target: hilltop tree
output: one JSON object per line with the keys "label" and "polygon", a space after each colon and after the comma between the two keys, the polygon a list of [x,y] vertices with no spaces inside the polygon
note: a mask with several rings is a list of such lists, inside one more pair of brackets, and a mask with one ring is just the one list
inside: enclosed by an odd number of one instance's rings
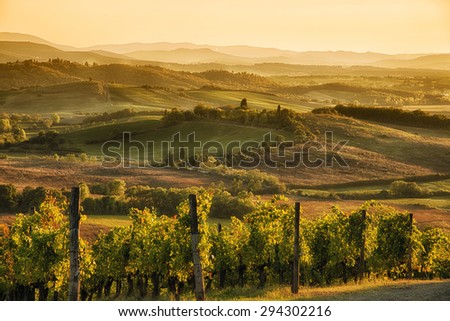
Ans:
{"label": "hilltop tree", "polygon": [[59,124],[60,122],[60,117],[57,113],[53,113],[55,114],[52,114],[50,119],[52,120],[53,124]]}
{"label": "hilltop tree", "polygon": [[27,135],[25,130],[22,128],[18,127],[13,129],[13,135],[15,140],[20,142],[25,140],[27,139]]}
{"label": "hilltop tree", "polygon": [[53,123],[52,119],[44,119],[42,122],[43,126],[48,129],[52,127]]}
{"label": "hilltop tree", "polygon": [[248,99],[244,98],[241,100],[240,107],[242,109],[247,109],[248,107],[247,100]]}
{"label": "hilltop tree", "polygon": [[208,118],[211,108],[208,106],[202,105],[204,104],[200,104],[195,107],[194,108],[194,114],[197,116],[204,118]]}
{"label": "hilltop tree", "polygon": [[179,123],[184,121],[185,120],[185,116],[183,112],[177,108],[174,108],[162,118],[162,121],[165,126],[171,126]]}
{"label": "hilltop tree", "polygon": [[107,195],[122,196],[125,194],[126,186],[126,182],[122,180],[117,179],[110,182],[109,181],[106,188],[107,190]]}
{"label": "hilltop tree", "polygon": [[395,181],[391,183],[390,187],[390,191],[392,195],[399,197],[420,197],[428,195],[430,193],[428,189],[420,187],[416,182]]}
{"label": "hilltop tree", "polygon": [[12,129],[12,127],[9,119],[0,119],[0,133],[3,132],[10,132]]}

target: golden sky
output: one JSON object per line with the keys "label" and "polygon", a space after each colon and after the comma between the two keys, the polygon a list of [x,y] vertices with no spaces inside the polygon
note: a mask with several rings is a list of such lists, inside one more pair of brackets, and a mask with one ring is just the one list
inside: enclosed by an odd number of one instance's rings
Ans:
{"label": "golden sky", "polygon": [[161,41],[219,45],[244,44],[302,51],[311,50],[336,50],[373,51],[390,53],[423,52],[450,52],[450,0],[173,0],[0,0],[0,31],[18,32],[32,34],[53,42],[81,47],[104,43],[157,42]]}

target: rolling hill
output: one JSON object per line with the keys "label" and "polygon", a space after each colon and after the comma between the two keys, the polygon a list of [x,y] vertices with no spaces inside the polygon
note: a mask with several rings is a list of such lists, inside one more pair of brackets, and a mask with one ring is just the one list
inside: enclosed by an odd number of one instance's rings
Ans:
{"label": "rolling hill", "polygon": [[[280,103],[283,107],[302,112],[319,107],[330,106],[338,101],[342,103],[349,103],[357,100],[361,103],[370,105],[376,103],[381,105],[388,101],[413,101],[415,106],[426,105],[433,110],[439,112],[449,104],[444,94],[450,78],[444,71],[425,71],[412,69],[396,70],[393,77],[390,69],[370,67],[353,67],[299,66],[276,64],[255,65],[262,70],[291,70],[295,72],[303,72],[305,76],[291,76],[265,77],[244,72],[233,72],[222,70],[210,70],[199,72],[178,71],[151,65],[141,66],[122,64],[88,65],[59,60],[48,62],[36,62],[30,61],[0,64],[0,110],[14,112],[19,107],[23,112],[40,113],[54,112],[60,105],[63,110],[71,108],[79,112],[89,112],[90,104],[93,111],[106,110],[129,107],[166,109],[176,107],[183,108],[192,107],[200,103],[213,106],[238,105],[243,98],[247,98],[250,107],[258,109],[273,109]],[[105,97],[99,98],[83,91],[84,86],[78,86],[77,83],[92,83],[103,88]],[[58,88],[58,94],[47,95],[47,87]],[[48,47],[40,44],[42,51],[47,52]],[[419,96],[416,88],[426,95]],[[77,96],[76,87],[81,91]],[[404,77],[413,77],[406,81]]]}
{"label": "rolling hill", "polygon": [[40,63],[31,61],[6,64],[0,64],[0,110],[8,112],[51,113],[58,111],[89,112],[98,112],[127,107],[164,109],[176,107],[183,108],[192,107],[201,102],[215,106],[226,104],[239,105],[241,99],[248,97],[254,107],[270,105],[274,109],[280,102],[296,109],[302,107],[298,102],[265,92],[277,87],[276,83],[264,77],[245,73],[232,73],[224,71],[211,71],[199,73],[180,72],[154,66],[133,66],[121,64],[87,66],[82,64],[58,61]]}
{"label": "rolling hill", "polygon": [[[139,86],[147,85],[177,89],[192,89],[207,86],[219,86],[224,88],[245,89],[260,91],[277,86],[274,82],[266,78],[256,75],[245,73],[235,73],[219,70],[215,70],[196,73],[191,73],[180,71],[176,71],[151,65],[141,66],[122,64],[87,65],[78,63],[73,63],[66,61],[57,60],[50,62],[35,62],[31,61],[5,64],[0,64],[0,90],[30,86],[50,85],[79,80],[93,80],[108,83],[115,83]],[[47,48],[41,48],[46,52]]]}
{"label": "rolling hill", "polygon": [[[309,114],[304,114],[303,121],[305,126],[317,134],[320,141],[326,131],[333,131],[334,135],[333,141],[346,140],[347,144],[340,152],[350,167],[343,167],[338,166],[326,167],[322,166],[313,168],[303,165],[293,168],[283,168],[271,169],[262,165],[260,169],[277,176],[285,183],[292,184],[321,185],[325,183],[350,182],[360,180],[396,178],[409,176],[428,175],[435,173],[448,173],[450,158],[448,151],[450,144],[447,138],[427,137],[384,126],[380,124],[367,122],[339,116]],[[132,132],[132,140],[145,141],[155,141],[155,158],[159,159],[160,141],[170,141],[172,136],[176,133],[181,133],[182,140],[190,133],[195,132],[197,140],[203,143],[213,140],[226,144],[235,140],[243,142],[248,141],[261,141],[264,134],[271,130],[273,135],[282,134],[288,140],[293,139],[293,133],[267,128],[220,121],[191,121],[168,127],[162,127],[160,121],[152,117],[135,119],[123,120],[119,122],[78,129],[63,135],[74,147],[79,148],[93,155],[100,155],[102,143],[109,140],[120,140],[122,131]],[[138,155],[143,160],[146,155]]]}
{"label": "rolling hill", "polygon": [[[340,66],[350,62],[363,64],[375,60],[393,67],[399,62],[408,67],[436,68],[440,66],[450,66],[449,55],[422,56],[418,55],[388,55],[376,53],[332,52],[297,52],[247,46],[215,46],[184,43],[175,44],[171,43],[109,45],[66,51],[43,39],[22,34],[0,33],[0,62],[9,62],[0,65],[0,110],[13,112],[17,109],[31,113],[49,113],[58,110],[67,111],[88,112],[130,107],[161,110],[174,107],[187,108],[203,103],[210,106],[238,105],[241,99],[247,98],[252,109],[271,109],[280,104],[284,107],[303,112],[316,108],[340,103],[384,104],[420,106],[425,105],[438,112],[449,102],[445,93],[450,77],[447,70],[419,69],[407,68],[397,69],[368,66]],[[276,62],[256,63],[260,61],[271,61],[275,54],[278,61],[302,61],[307,64],[301,65]],[[307,65],[325,62],[331,65]],[[90,87],[101,88],[91,92]]]}
{"label": "rolling hill", "polygon": [[97,82],[82,81],[82,82],[67,83],[63,84],[44,87],[37,87],[22,89],[0,94],[0,111],[14,112],[34,114],[38,113],[43,114],[59,113],[64,114],[70,114],[82,112],[99,112],[114,109],[114,106],[108,106],[103,85]]}

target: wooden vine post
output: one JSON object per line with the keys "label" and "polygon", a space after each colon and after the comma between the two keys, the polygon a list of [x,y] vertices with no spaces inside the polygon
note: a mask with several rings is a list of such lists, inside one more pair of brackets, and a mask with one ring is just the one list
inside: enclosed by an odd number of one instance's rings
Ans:
{"label": "wooden vine post", "polygon": [[407,265],[408,273],[408,278],[411,279],[412,279],[412,242],[413,222],[413,214],[411,213],[409,213],[408,218],[409,237],[408,248],[408,267]]}
{"label": "wooden vine post", "polygon": [[365,239],[366,219],[366,209],[362,210],[361,227],[362,227],[361,234],[361,244],[358,270],[359,278],[359,282],[362,282],[364,278],[365,268]]}
{"label": "wooden vine post", "polygon": [[80,288],[79,271],[79,233],[80,211],[80,191],[79,187],[73,187],[71,191],[71,198],[69,218],[70,238],[69,253],[70,251],[70,273],[69,286],[68,301],[79,301]]}
{"label": "wooden vine post", "polygon": [[[225,285],[226,270],[222,265],[222,263],[218,263],[217,270],[218,270],[219,278],[219,289],[223,289]],[[223,224],[219,223],[217,225],[217,231],[219,235],[222,231],[222,225]]]}
{"label": "wooden vine post", "polygon": [[202,267],[200,257],[198,246],[200,237],[198,227],[197,202],[196,195],[190,193],[189,197],[189,201],[191,221],[191,229],[192,247],[192,251],[194,267],[195,296],[197,301],[205,301],[205,291],[204,284]]}
{"label": "wooden vine post", "polygon": [[299,276],[300,272],[299,267],[299,241],[300,219],[300,204],[299,202],[295,202],[295,206],[294,229],[294,259],[293,264],[292,287],[292,292],[293,294],[297,294],[299,289]]}

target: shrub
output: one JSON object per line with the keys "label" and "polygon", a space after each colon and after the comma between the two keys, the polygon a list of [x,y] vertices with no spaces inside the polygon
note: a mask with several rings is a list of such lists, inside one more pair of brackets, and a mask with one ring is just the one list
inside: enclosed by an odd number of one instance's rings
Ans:
{"label": "shrub", "polygon": [[9,184],[10,185],[0,185],[0,211],[6,211],[11,212],[15,210],[17,206],[18,202],[18,194],[16,189],[13,185]]}
{"label": "shrub", "polygon": [[0,133],[4,133],[9,132],[12,130],[12,127],[9,119],[0,119]]}
{"label": "shrub", "polygon": [[80,191],[80,199],[83,200],[88,197],[90,196],[90,191],[88,186],[85,182],[81,182],[79,185]]}
{"label": "shrub", "polygon": [[90,191],[92,194],[99,195],[106,195],[106,184],[95,184],[90,187]]}
{"label": "shrub", "polygon": [[390,186],[390,192],[393,196],[398,197],[407,197],[405,198],[414,197],[425,197],[429,195],[430,191],[429,190],[425,188],[421,188],[416,182],[394,181]]}
{"label": "shrub", "polygon": [[51,115],[50,119],[51,119],[53,124],[59,124],[60,122],[60,116],[56,113],[55,113]]}
{"label": "shrub", "polygon": [[162,118],[162,123],[166,126],[170,126],[175,125],[181,122],[185,121],[185,115],[182,111],[177,108],[174,108]]}
{"label": "shrub", "polygon": [[125,201],[117,199],[116,197],[110,196],[103,196],[105,197],[95,199],[89,197],[82,201],[81,206],[83,207],[83,211],[88,214],[100,214],[123,215],[127,215],[130,209],[130,207]]}
{"label": "shrub", "polygon": [[135,207],[140,209],[149,208],[155,209],[157,213],[167,215],[176,215],[178,205],[187,199],[189,194],[195,192],[195,189],[188,189],[170,188],[168,189],[160,187],[156,188],[152,188],[147,186],[135,186],[128,189],[127,194],[129,201],[130,207]]}
{"label": "shrub", "polygon": [[112,196],[122,196],[125,194],[126,188],[126,183],[125,181],[116,179],[106,184],[106,194]]}
{"label": "shrub", "polygon": [[18,208],[19,212],[29,212],[30,208],[34,207],[39,208],[44,201],[45,201],[47,197],[51,197],[55,199],[60,205],[68,200],[59,190],[53,189],[47,189],[43,187],[32,188],[28,186],[23,191],[18,200]]}
{"label": "shrub", "polygon": [[210,216],[217,218],[229,218],[233,216],[241,218],[246,214],[252,212],[255,208],[255,206],[250,198],[246,197],[233,197],[229,192],[220,190],[215,193],[212,199],[212,203],[210,211]]}

